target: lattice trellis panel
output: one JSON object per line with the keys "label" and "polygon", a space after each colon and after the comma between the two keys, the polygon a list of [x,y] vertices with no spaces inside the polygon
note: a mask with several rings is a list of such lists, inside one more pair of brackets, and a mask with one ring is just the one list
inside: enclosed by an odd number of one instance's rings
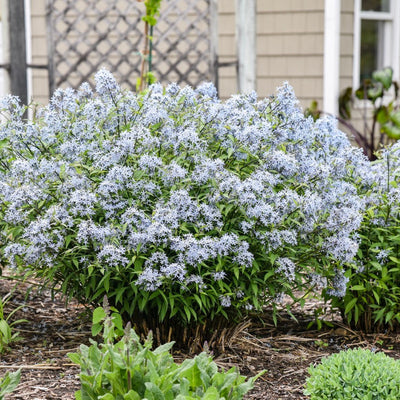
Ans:
{"label": "lattice trellis panel", "polygon": [[[52,93],[55,87],[69,86],[77,88],[82,82],[90,81],[96,71],[103,67],[110,69],[121,84],[132,89],[136,87],[136,81],[140,74],[141,52],[144,47],[144,22],[140,21],[145,11],[144,4],[135,0],[47,0],[50,89]],[[215,29],[214,0],[164,0],[160,17],[153,34],[153,70],[158,80],[164,83],[172,81],[195,86],[203,81],[216,81]]]}

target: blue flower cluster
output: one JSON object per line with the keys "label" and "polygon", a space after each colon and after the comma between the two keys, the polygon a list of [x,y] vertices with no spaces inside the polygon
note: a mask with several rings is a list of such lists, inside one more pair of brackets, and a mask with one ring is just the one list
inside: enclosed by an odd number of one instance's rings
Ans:
{"label": "blue flower cluster", "polygon": [[[94,301],[106,293],[132,313],[135,309],[146,310],[144,297],[150,310],[152,301],[157,302],[158,313],[164,306],[172,316],[178,304],[197,308],[198,313],[224,313],[226,309],[246,310],[261,307],[285,293],[308,284],[342,294],[345,285],[341,265],[353,259],[359,247],[355,233],[360,226],[365,207],[372,199],[363,195],[380,176],[360,151],[353,146],[331,118],[315,121],[304,117],[291,87],[285,83],[272,98],[258,99],[256,94],[237,95],[224,102],[218,99],[215,88],[209,82],[197,88],[153,85],[143,95],[122,91],[112,75],[103,69],[95,77],[95,93],[86,83],[78,91],[57,89],[49,105],[40,111],[34,121],[27,122],[22,119],[21,107],[14,97],[2,99],[2,109],[11,116],[0,127],[1,158],[0,193],[3,216],[2,243],[3,256],[11,265],[18,264],[46,275],[46,271],[71,294]],[[399,201],[400,194],[397,188],[393,193],[393,201]]]}

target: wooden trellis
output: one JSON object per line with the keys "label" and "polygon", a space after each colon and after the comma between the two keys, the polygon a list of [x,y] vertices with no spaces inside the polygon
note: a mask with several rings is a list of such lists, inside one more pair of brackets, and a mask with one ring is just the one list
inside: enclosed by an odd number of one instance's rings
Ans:
{"label": "wooden trellis", "polygon": [[[142,57],[141,52],[144,47],[143,23],[141,19],[145,11],[144,4],[135,0],[47,0],[50,92],[53,92],[56,87],[69,86],[77,88],[82,82],[91,80],[95,72],[101,67],[105,67],[112,71],[121,84],[133,89],[139,76]],[[195,86],[204,81],[217,81],[216,30],[216,0],[164,0],[160,17],[153,34],[153,71],[159,81],[165,83],[172,81]]]}

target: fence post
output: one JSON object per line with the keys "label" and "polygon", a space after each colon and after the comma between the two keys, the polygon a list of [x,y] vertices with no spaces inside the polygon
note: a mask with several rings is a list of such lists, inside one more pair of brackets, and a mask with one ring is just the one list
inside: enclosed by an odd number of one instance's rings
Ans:
{"label": "fence post", "polygon": [[27,104],[28,99],[27,92],[27,71],[26,52],[25,9],[24,0],[8,0],[8,7],[9,40],[10,87],[11,94],[18,96],[23,104]]}
{"label": "fence post", "polygon": [[210,14],[209,13],[210,23],[210,64],[211,78],[218,92],[219,89],[218,64],[218,7],[217,0],[210,0],[209,6]]}
{"label": "fence post", "polygon": [[236,33],[238,62],[238,90],[242,93],[248,93],[256,89],[256,0],[236,0]]}

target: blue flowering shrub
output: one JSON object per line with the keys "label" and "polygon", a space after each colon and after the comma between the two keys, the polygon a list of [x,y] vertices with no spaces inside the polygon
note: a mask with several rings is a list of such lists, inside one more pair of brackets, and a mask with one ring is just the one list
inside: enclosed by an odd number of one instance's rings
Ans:
{"label": "blue flowering shrub", "polygon": [[95,93],[86,83],[77,91],[70,89],[56,91],[48,106],[39,111],[32,122],[22,120],[24,110],[13,97],[3,98],[3,113],[9,116],[0,128],[2,217],[1,224],[3,263],[22,268],[44,279],[55,288],[59,284],[64,293],[87,303],[100,304],[104,295],[128,318],[139,324],[168,333],[171,326],[175,330],[195,324],[205,330],[235,322],[251,310],[260,311],[266,305],[276,306],[285,293],[295,298],[297,290],[310,291],[317,288],[338,296],[345,295],[347,278],[342,267],[357,254],[358,242],[354,235],[362,222],[365,203],[355,182],[367,162],[359,149],[354,148],[332,119],[305,119],[291,88],[287,83],[272,98],[259,100],[255,93],[235,96],[224,102],[220,101],[212,84],[204,84],[197,88],[154,85],[146,92],[138,95],[121,90],[111,74],[102,69],[95,77]]}
{"label": "blue flowering shrub", "polygon": [[358,183],[365,188],[369,188],[364,197],[366,202],[366,209],[361,226],[358,232],[359,249],[352,263],[347,266],[348,289],[344,297],[333,297],[333,304],[341,309],[346,320],[354,327],[368,332],[398,327],[400,322],[400,141],[381,153],[377,161],[373,162],[368,169],[363,169],[363,177]]}

